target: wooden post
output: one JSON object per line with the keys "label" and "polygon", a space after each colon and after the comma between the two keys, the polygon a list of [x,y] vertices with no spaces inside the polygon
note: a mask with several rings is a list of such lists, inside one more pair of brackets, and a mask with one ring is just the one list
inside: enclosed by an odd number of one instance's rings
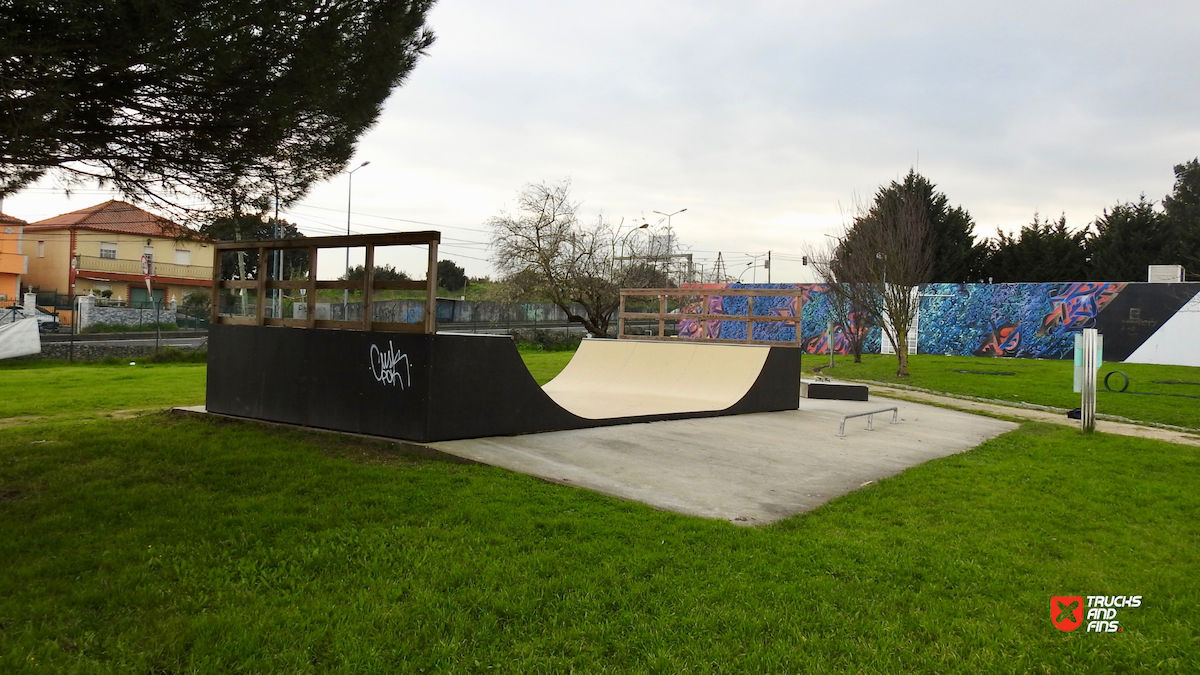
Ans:
{"label": "wooden post", "polygon": [[308,249],[309,273],[307,282],[306,297],[307,306],[306,319],[306,328],[315,328],[316,316],[317,292],[316,280],[317,282],[317,268],[318,248],[314,246]]}
{"label": "wooden post", "polygon": [[427,334],[436,334],[436,296],[438,284],[437,271],[437,254],[438,244],[437,240],[430,240],[428,244],[428,250],[427,291],[425,325],[424,329]]}
{"label": "wooden post", "polygon": [[621,292],[620,296],[618,314],[618,339],[624,338],[625,333],[625,318],[624,318],[626,299],[624,292]]}
{"label": "wooden post", "polygon": [[213,252],[214,259],[213,264],[212,285],[210,311],[210,324],[215,324],[219,323],[219,313],[221,270],[221,251],[214,249]]}
{"label": "wooden post", "polygon": [[709,300],[711,296],[707,295],[702,295],[701,298],[702,305],[699,313],[701,326],[700,329],[700,335],[701,339],[706,339],[709,337],[707,331],[708,315],[709,317],[708,310]]}
{"label": "wooden post", "polygon": [[363,300],[362,304],[363,310],[363,316],[362,327],[364,331],[368,331],[372,330],[373,314],[372,297],[373,293],[374,275],[374,246],[368,243],[365,247],[365,260],[364,277]]}
{"label": "wooden post", "polygon": [[267,287],[266,258],[266,248],[260,246],[257,250],[258,256],[258,263],[256,275],[257,279],[256,294],[256,309],[255,316],[257,326],[264,326],[265,310],[265,299]]}
{"label": "wooden post", "polygon": [[797,349],[802,347],[802,321],[803,299],[801,295],[796,295],[796,306],[795,315],[796,319],[795,324],[796,345]]}
{"label": "wooden post", "polygon": [[666,294],[659,294],[659,312],[658,316],[659,326],[659,338],[665,338],[665,325],[666,303]]}
{"label": "wooden post", "polygon": [[746,315],[750,317],[747,321],[746,340],[748,342],[753,339],[753,315],[754,295],[750,294],[747,297],[748,306]]}

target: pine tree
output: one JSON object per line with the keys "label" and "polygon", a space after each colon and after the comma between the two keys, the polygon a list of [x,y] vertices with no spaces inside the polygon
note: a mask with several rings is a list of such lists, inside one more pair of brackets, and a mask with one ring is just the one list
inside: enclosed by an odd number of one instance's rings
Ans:
{"label": "pine tree", "polygon": [[999,230],[997,239],[989,243],[988,256],[984,264],[984,274],[995,283],[1079,281],[1087,278],[1088,260],[1086,246],[1087,230],[1072,232],[1067,228],[1065,215],[1057,221],[1043,220],[1035,213],[1033,222],[1023,227],[1017,236],[1011,236]]}
{"label": "pine tree", "polygon": [[973,233],[975,225],[968,211],[959,206],[951,207],[945,194],[936,190],[937,186],[911,168],[901,183],[894,181],[889,185],[880,189],[875,198],[875,210],[881,204],[894,202],[899,199],[913,199],[925,205],[928,227],[928,242],[931,252],[931,265],[928,282],[960,283],[978,278],[984,249],[975,245]]}
{"label": "pine tree", "polygon": [[1181,264],[1181,255],[1179,233],[1170,219],[1154,209],[1154,202],[1148,202],[1143,195],[1138,202],[1119,204],[1104,212],[1094,223],[1095,233],[1087,243],[1090,260],[1090,278],[1099,281],[1145,281],[1148,264]]}
{"label": "pine tree", "polygon": [[235,213],[266,194],[287,204],[303,195],[313,183],[343,170],[360,135],[376,122],[386,97],[399,85],[434,39],[423,23],[433,0],[195,0],[64,0],[53,2],[13,1],[0,3],[0,168],[0,196],[13,193],[52,170],[68,180],[97,179],[117,187],[130,198],[169,201],[174,190],[196,194]]}
{"label": "pine tree", "polygon": [[1162,200],[1166,217],[1180,237],[1180,262],[1195,273],[1200,271],[1200,160],[1194,159],[1174,167],[1176,180],[1173,192]]}

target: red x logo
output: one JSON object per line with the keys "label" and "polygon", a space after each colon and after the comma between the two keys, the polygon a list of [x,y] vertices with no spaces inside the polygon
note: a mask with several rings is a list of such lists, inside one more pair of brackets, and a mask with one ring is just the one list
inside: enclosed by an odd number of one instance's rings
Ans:
{"label": "red x logo", "polygon": [[1061,631],[1068,632],[1073,631],[1081,625],[1083,618],[1083,596],[1051,596],[1050,601],[1050,615],[1052,623]]}

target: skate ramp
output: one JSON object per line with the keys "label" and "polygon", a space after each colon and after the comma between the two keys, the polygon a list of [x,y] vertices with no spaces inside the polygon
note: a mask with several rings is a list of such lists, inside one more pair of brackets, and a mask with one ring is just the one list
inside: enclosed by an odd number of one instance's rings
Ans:
{"label": "skate ramp", "polygon": [[722,345],[670,342],[586,340],[568,367],[543,390],[532,377],[510,336],[446,334],[414,334],[218,324],[211,327],[206,406],[212,413],[422,442],[532,433],[666,420],[797,409],[799,401],[800,352],[793,347]]}
{"label": "skate ramp", "polygon": [[584,340],[573,358],[559,375],[541,388],[558,406],[581,418],[595,420],[725,410],[742,400],[755,384],[763,370],[771,348],[766,346],[709,344],[623,340]]}

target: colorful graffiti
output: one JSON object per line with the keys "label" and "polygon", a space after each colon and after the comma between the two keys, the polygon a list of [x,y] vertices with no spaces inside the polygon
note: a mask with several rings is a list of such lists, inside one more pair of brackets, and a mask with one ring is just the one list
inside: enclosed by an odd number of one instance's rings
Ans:
{"label": "colorful graffiti", "polygon": [[[828,354],[831,342],[836,354],[851,354],[851,330],[856,328],[864,338],[864,353],[880,353],[881,331],[876,327],[870,326],[864,316],[853,314],[849,328],[838,321],[825,284],[710,284],[694,287],[708,291],[724,289],[799,289],[802,306],[801,344],[805,354]],[[736,316],[796,316],[796,297],[754,297],[752,312],[748,297],[710,295],[708,313]],[[699,320],[680,320],[678,330],[681,337],[715,337],[723,339],[746,339],[746,322],[713,320],[707,321],[702,332]],[[753,339],[786,342],[796,342],[796,324],[789,322],[753,322]],[[699,303],[685,308],[685,313],[698,313]]]}
{"label": "colorful graffiti", "polygon": [[[1105,335],[1105,358],[1118,362],[1129,356],[1194,297],[1200,297],[1200,283],[1159,284],[1113,282],[970,284],[930,284],[921,289],[917,353],[1053,359],[1071,358],[1075,332],[1093,326]],[[726,288],[799,289],[803,303],[800,341],[805,353],[812,354],[850,353],[852,332],[855,326],[865,335],[863,353],[880,353],[882,331],[853,315],[848,327],[840,323],[826,287],[821,284],[732,284],[702,286],[706,292]],[[796,338],[794,323],[754,322],[754,338],[794,343]],[[753,315],[794,316],[795,298],[759,297],[754,300]],[[750,315],[747,297],[711,295],[708,311],[715,314]],[[703,335],[731,339],[745,339],[746,322],[711,320],[704,327]],[[680,320],[680,335],[697,337],[702,334],[698,321]]]}
{"label": "colorful graffiti", "polygon": [[1068,357],[1073,349],[1073,334],[1082,328],[1094,326],[1100,311],[1117,297],[1126,283],[954,284],[930,284],[922,290],[918,345],[918,353],[1057,359]]}

